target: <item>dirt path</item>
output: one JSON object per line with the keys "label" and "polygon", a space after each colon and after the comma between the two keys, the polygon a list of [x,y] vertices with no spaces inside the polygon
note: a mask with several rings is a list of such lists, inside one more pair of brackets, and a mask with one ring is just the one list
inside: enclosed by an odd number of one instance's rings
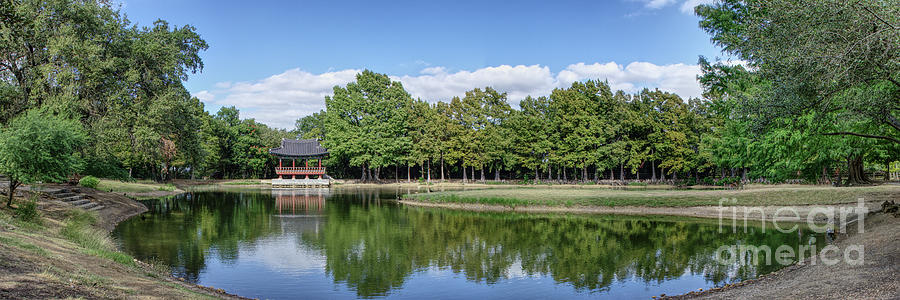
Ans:
{"label": "dirt path", "polygon": [[[169,276],[166,271],[135,260],[131,265],[114,261],[96,254],[71,242],[60,233],[69,211],[75,208],[68,204],[47,197],[38,202],[43,219],[41,226],[15,220],[9,210],[0,211],[0,299],[38,299],[61,298],[114,299],[206,299],[210,298],[239,299],[243,298],[227,294],[223,291],[182,282]],[[97,234],[104,234],[113,229],[118,222],[146,211],[146,207],[120,194],[107,193],[79,187],[77,192],[105,206],[97,212]]]}
{"label": "dirt path", "polygon": [[[734,285],[699,293],[693,293],[671,298],[676,299],[698,298],[703,299],[893,299],[900,298],[900,235],[900,219],[886,214],[877,213],[867,216],[864,233],[852,233],[840,236],[834,245],[839,251],[820,252],[816,257],[805,260],[803,264],[798,264],[755,280],[747,281]],[[862,264],[854,264],[844,260],[844,250],[854,246],[864,246],[864,259]],[[838,262],[831,265],[824,263],[825,259]],[[855,258],[853,253],[851,260]]]}

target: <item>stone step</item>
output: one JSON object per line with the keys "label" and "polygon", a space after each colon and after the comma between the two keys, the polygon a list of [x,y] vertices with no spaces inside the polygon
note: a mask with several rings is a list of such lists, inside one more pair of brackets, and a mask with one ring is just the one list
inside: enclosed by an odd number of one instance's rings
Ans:
{"label": "stone step", "polygon": [[86,199],[81,199],[83,200],[79,200],[70,202],[71,205],[78,206],[89,203],[91,203],[91,201]]}
{"label": "stone step", "polygon": [[98,205],[93,207],[87,210],[91,211],[96,211],[104,208],[104,206],[102,205]]}
{"label": "stone step", "polygon": [[99,206],[100,205],[94,202],[90,202],[80,205],[76,206],[83,209],[88,210],[95,207]]}
{"label": "stone step", "polygon": [[63,192],[61,193],[51,194],[58,199],[66,198],[74,196],[77,196],[78,194],[70,192]]}
{"label": "stone step", "polygon": [[76,195],[74,196],[67,197],[63,198],[59,198],[57,199],[66,202],[76,201],[84,199],[84,196],[80,195]]}

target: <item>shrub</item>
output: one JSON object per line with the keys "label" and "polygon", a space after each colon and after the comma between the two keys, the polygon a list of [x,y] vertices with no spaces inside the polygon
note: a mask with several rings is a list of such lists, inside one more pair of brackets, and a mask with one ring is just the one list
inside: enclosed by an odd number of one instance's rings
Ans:
{"label": "shrub", "polygon": [[93,176],[86,176],[79,180],[79,185],[89,188],[95,188],[99,185],[100,181],[99,179]]}
{"label": "shrub", "polygon": [[628,186],[640,186],[644,187],[648,186],[648,184],[643,182],[630,182],[629,181]]}
{"label": "shrub", "polygon": [[173,191],[177,188],[172,184],[166,184],[164,185],[159,187],[158,190],[163,191]]}
{"label": "shrub", "polygon": [[36,224],[40,223],[40,214],[37,208],[37,199],[33,197],[32,199],[27,201],[23,204],[18,207],[15,212],[16,218],[23,222],[36,223]]}

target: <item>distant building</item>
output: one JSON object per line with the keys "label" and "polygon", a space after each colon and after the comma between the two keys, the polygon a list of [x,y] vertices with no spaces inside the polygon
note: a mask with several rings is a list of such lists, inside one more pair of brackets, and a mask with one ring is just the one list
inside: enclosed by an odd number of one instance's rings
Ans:
{"label": "distant building", "polygon": [[[268,152],[278,157],[279,163],[275,169],[279,179],[284,179],[289,176],[290,179],[297,179],[297,176],[303,176],[303,179],[309,179],[310,176],[319,176],[319,180],[326,178],[326,168],[322,165],[322,161],[328,154],[328,150],[321,146],[318,140],[314,139],[295,140],[293,139],[282,139],[280,147],[271,149]],[[309,166],[312,159],[314,166]]]}

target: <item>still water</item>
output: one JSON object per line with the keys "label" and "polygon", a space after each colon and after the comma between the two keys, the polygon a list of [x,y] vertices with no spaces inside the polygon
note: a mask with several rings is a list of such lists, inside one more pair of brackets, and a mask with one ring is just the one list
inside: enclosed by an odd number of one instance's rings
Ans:
{"label": "still water", "polygon": [[822,245],[825,238],[802,231],[784,233],[757,225],[719,231],[718,221],[668,217],[551,215],[531,215],[508,213],[481,213],[408,207],[391,200],[408,191],[344,188],[338,189],[259,190],[194,192],[166,200],[144,201],[151,211],[121,223],[113,233],[120,246],[138,259],[170,265],[173,275],[203,285],[216,287],[241,296],[264,299],[319,299],[374,298],[409,299],[436,298],[470,299],[577,298],[645,298],[663,293],[673,295],[756,277],[783,267],[773,260],[768,264],[764,258],[721,264],[716,259],[717,248],[724,245],[781,246]]}

